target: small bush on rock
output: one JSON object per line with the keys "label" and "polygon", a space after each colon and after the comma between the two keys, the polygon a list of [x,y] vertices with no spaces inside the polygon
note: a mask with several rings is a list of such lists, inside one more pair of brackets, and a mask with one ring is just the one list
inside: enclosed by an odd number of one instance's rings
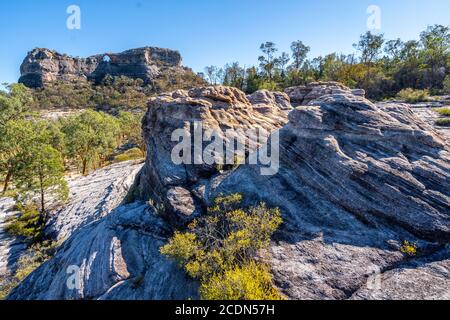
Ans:
{"label": "small bush on rock", "polygon": [[446,107],[443,107],[443,108],[436,109],[435,111],[442,116],[450,116],[450,108]]}
{"label": "small bush on rock", "polygon": [[280,293],[272,286],[272,277],[269,269],[266,265],[261,265],[255,262],[251,262],[241,267],[237,266],[231,269],[227,270],[221,274],[214,275],[210,280],[202,284],[200,290],[202,297],[207,300],[281,300]]}
{"label": "small bush on rock", "polygon": [[[273,287],[269,268],[262,263],[255,262],[258,256],[259,251],[268,247],[272,235],[282,223],[281,215],[278,209],[270,209],[264,204],[246,209],[238,208],[243,198],[239,193],[228,196],[221,196],[217,198],[206,216],[200,218],[191,223],[187,232],[176,232],[167,245],[161,247],[161,253],[174,259],[191,277],[200,281],[201,285],[200,294],[203,299],[280,299],[281,297],[277,290]],[[230,288],[235,288],[230,293]]]}
{"label": "small bush on rock", "polygon": [[435,122],[436,125],[441,126],[450,126],[450,118],[443,118],[445,119],[440,119]]}
{"label": "small bush on rock", "polygon": [[17,206],[19,211],[21,212],[19,216],[8,223],[5,228],[5,231],[11,235],[18,237],[22,237],[31,242],[38,240],[42,235],[42,226],[40,223],[41,214],[38,210],[36,206],[31,204],[25,205],[18,204]]}
{"label": "small bush on rock", "polygon": [[4,300],[16,286],[31,274],[35,270],[45,262],[49,260],[55,253],[57,244],[50,241],[46,241],[36,244],[30,247],[25,254],[20,257],[17,263],[17,269],[14,275],[5,279],[0,279],[0,300]]}
{"label": "small bush on rock", "polygon": [[405,254],[412,257],[417,255],[418,248],[416,243],[411,243],[405,240],[400,248],[400,251]]}
{"label": "small bush on rock", "polygon": [[114,157],[113,163],[118,163],[127,161],[143,159],[144,157],[141,150],[137,148],[132,148]]}
{"label": "small bush on rock", "polygon": [[409,88],[401,90],[397,95],[397,98],[406,102],[409,103],[425,102],[429,100],[429,94],[428,90],[417,90]]}

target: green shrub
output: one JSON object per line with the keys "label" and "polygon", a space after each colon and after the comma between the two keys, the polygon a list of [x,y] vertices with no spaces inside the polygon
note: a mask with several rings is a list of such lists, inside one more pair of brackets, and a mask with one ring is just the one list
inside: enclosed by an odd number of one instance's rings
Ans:
{"label": "green shrub", "polygon": [[[246,209],[238,208],[243,198],[239,193],[228,196],[221,196],[217,198],[206,216],[200,218],[191,223],[187,232],[176,232],[166,245],[161,248],[161,253],[175,260],[192,278],[200,280],[201,284],[201,295],[203,299],[236,297],[244,299],[253,297],[280,298],[280,294],[273,288],[270,274],[265,266],[257,265],[254,261],[258,256],[259,251],[268,247],[272,235],[282,223],[281,215],[278,209],[269,209],[264,204]],[[239,293],[235,292],[228,294],[223,291],[228,287],[233,286],[235,281],[242,281]],[[223,287],[217,287],[218,282],[226,281]]]}
{"label": "green shrub", "polygon": [[201,284],[200,291],[202,297],[207,300],[281,300],[280,293],[272,286],[273,280],[268,267],[252,261],[248,264],[241,267],[237,266],[222,273],[212,276],[210,280]]}
{"label": "green shrub", "polygon": [[132,148],[114,157],[113,161],[111,162],[116,163],[123,162],[127,161],[143,159],[145,157],[144,156],[142,152],[139,148]]}
{"label": "green shrub", "polygon": [[435,109],[434,111],[441,115],[442,116],[450,116],[450,108],[448,107],[442,107],[444,108]]}
{"label": "green shrub", "polygon": [[11,235],[18,237],[22,237],[31,242],[34,242],[41,238],[42,234],[42,227],[40,223],[41,214],[38,210],[36,206],[32,204],[28,204],[24,206],[19,204],[17,208],[20,212],[19,216],[8,223],[5,228],[5,231]]}
{"label": "green shrub", "polygon": [[263,90],[276,91],[280,90],[280,89],[277,83],[273,81],[263,81],[265,82],[261,82],[258,87],[259,90]]}
{"label": "green shrub", "polygon": [[399,92],[398,91],[397,97],[398,99],[403,100],[408,103],[410,103],[425,102],[429,100],[429,94],[428,90],[419,90],[408,88],[404,89]]}
{"label": "green shrub", "polygon": [[435,122],[436,125],[441,126],[450,126],[450,118],[443,118],[445,119],[440,119]]}

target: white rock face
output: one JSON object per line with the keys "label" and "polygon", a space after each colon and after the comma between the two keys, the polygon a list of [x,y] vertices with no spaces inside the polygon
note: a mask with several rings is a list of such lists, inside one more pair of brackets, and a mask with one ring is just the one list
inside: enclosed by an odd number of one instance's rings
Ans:
{"label": "white rock face", "polygon": [[[63,240],[69,237],[73,231],[82,226],[102,218],[108,214],[121,203],[127,193],[142,165],[132,161],[117,164],[98,170],[91,174],[85,177],[78,177],[70,178],[68,182],[70,191],[70,195],[69,202],[59,209],[54,209],[51,215],[52,217],[46,231],[49,235],[53,235],[58,240]],[[0,276],[6,276],[15,270],[15,264],[20,256],[26,248],[26,245],[21,241],[5,233],[4,228],[8,219],[12,218],[19,213],[13,210],[14,200],[10,198],[0,198]]]}
{"label": "white rock face", "polygon": [[62,246],[52,260],[44,264],[33,273],[17,288],[11,294],[9,299],[49,300],[98,299],[104,300],[115,299],[125,300],[180,299],[197,298],[197,284],[187,278],[182,270],[159,253],[159,249],[167,240],[172,232],[167,228],[167,224],[143,203],[137,202],[132,204],[119,206],[104,218],[77,230]]}
{"label": "white rock face", "polygon": [[68,182],[70,191],[69,202],[60,209],[54,211],[46,232],[54,236],[56,239],[61,240],[68,238],[75,229],[92,222],[100,219],[108,214],[121,203],[132,185],[143,164],[131,161],[115,164],[105,168],[100,169],[85,177],[77,177],[69,179]]}
{"label": "white rock face", "polygon": [[450,300],[450,250],[448,249],[427,258],[418,259],[402,266],[378,275],[374,274],[369,277],[368,282],[352,295],[351,300],[358,300],[358,299],[371,300]]}

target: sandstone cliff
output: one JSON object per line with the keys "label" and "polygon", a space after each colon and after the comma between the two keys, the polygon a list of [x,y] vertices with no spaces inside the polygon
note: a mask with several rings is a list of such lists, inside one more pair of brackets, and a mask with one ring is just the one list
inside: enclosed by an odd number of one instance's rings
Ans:
{"label": "sandstone cliff", "polygon": [[29,87],[36,88],[55,81],[92,80],[97,82],[103,79],[106,75],[117,76],[124,76],[137,79],[142,79],[147,83],[158,78],[164,73],[175,70],[180,73],[187,72],[192,72],[190,69],[182,67],[182,59],[180,53],[174,50],[151,47],[145,47],[131,50],[120,53],[108,53],[100,54],[85,58],[71,57],[52,50],[39,48],[35,49],[28,53],[20,68],[21,74],[19,81]]}
{"label": "sandstone cliff", "polygon": [[[138,201],[115,209],[109,215],[73,232],[52,260],[43,265],[12,292],[9,299],[151,299],[196,298],[196,283],[188,279],[173,264],[162,257],[157,249],[171,234],[171,225],[182,225],[197,215],[202,214],[213,198],[221,193],[241,192],[249,205],[261,201],[281,209],[284,223],[271,244],[269,259],[276,284],[284,295],[291,299],[444,299],[449,297],[450,279],[450,147],[445,137],[415,115],[407,105],[397,104],[376,105],[362,97],[362,92],[356,92],[338,84],[320,84],[305,88],[293,88],[285,94],[261,91],[247,97],[240,90],[224,87],[207,87],[161,95],[150,102],[143,124],[149,154],[133,192]],[[174,165],[170,159],[172,129],[191,130],[190,123],[200,119],[206,128],[215,128],[221,135],[226,128],[243,129],[259,127],[280,135],[280,171],[274,176],[260,175],[260,165],[244,165],[223,170],[208,165]],[[67,268],[71,265],[80,266],[80,287],[75,289],[67,287]],[[411,258],[399,251],[403,240],[418,243],[419,255]],[[164,204],[165,212],[139,201],[149,198]],[[289,96],[294,95],[302,106],[291,108]],[[262,145],[256,142],[245,151],[250,154]]]}

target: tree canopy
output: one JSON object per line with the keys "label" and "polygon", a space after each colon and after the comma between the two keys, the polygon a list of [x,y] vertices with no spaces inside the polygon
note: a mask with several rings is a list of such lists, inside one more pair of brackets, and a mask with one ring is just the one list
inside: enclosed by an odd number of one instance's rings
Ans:
{"label": "tree canopy", "polygon": [[331,53],[327,55],[313,58],[307,58],[311,48],[299,40],[292,42],[290,56],[283,51],[278,57],[276,44],[272,42],[265,42],[260,47],[262,54],[258,59],[259,66],[241,67],[237,61],[222,68],[211,66],[206,69],[207,79],[214,84],[221,83],[239,88],[250,94],[259,89],[282,90],[287,87],[306,84],[315,81],[337,81],[351,87],[365,88],[368,98],[381,99],[394,96],[403,89],[424,89],[433,94],[439,94],[450,93],[450,30],[448,26],[436,25],[429,27],[420,34],[420,40],[403,41],[399,39],[386,39],[384,35],[370,32],[363,34],[354,46],[356,52],[351,54]]}

